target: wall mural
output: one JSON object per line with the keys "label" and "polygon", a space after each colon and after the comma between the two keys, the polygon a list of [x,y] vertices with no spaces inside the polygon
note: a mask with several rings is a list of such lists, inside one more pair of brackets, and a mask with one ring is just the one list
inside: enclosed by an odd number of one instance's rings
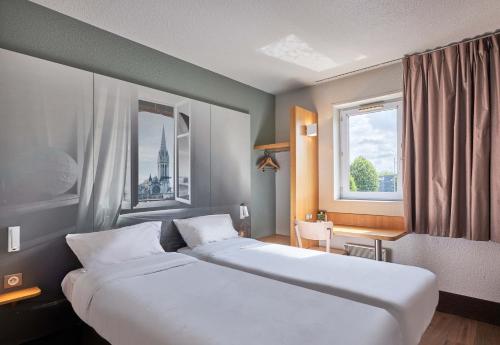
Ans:
{"label": "wall mural", "polygon": [[[85,71],[0,49],[0,275],[23,272],[25,287],[36,285],[41,287],[47,300],[61,298],[60,283],[66,272],[80,265],[65,243],[64,238],[67,233],[96,231],[151,220],[164,220],[163,244],[169,250],[174,250],[171,219],[210,213],[230,212],[237,227],[250,228],[249,217],[244,225],[239,218],[239,203],[250,204],[250,115]],[[21,225],[21,251],[7,254],[7,226]]]}
{"label": "wall mural", "polygon": [[149,204],[160,203],[166,200],[175,200],[173,181],[174,171],[174,141],[175,131],[174,108],[166,105],[139,100],[138,131],[138,176],[137,199],[139,203]]}

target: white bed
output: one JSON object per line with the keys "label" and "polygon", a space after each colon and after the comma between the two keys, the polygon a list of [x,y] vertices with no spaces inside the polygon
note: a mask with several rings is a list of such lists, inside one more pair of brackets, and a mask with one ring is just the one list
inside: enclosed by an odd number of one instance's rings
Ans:
{"label": "white bed", "polygon": [[196,257],[203,260],[307,288],[382,308],[392,314],[399,322],[405,345],[416,345],[431,321],[438,301],[437,277],[430,271],[420,268],[327,253],[276,244],[269,244],[246,238],[233,238],[197,246],[193,249],[186,247],[179,250],[179,252]]}
{"label": "white bed", "polygon": [[178,253],[164,253],[119,263],[69,272],[62,284],[63,290],[79,317],[113,345],[158,345],[162,344],[181,345],[243,345],[247,344],[274,345],[332,344],[353,345],[404,345],[397,322],[385,310],[239,271],[204,262]]}

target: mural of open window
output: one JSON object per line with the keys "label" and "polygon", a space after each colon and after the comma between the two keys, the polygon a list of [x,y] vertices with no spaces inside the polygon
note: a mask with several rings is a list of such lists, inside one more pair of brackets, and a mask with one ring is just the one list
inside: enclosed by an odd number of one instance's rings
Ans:
{"label": "mural of open window", "polygon": [[176,181],[175,192],[176,200],[184,203],[191,204],[191,129],[190,102],[184,102],[177,105],[176,110]]}
{"label": "mural of open window", "polygon": [[[140,211],[149,209],[172,208],[178,208],[185,204],[190,204],[190,160],[189,103],[181,104],[182,111],[176,111],[176,107],[148,100],[138,100],[137,116],[131,118],[130,161],[128,165],[126,185],[131,187],[125,189],[122,205],[123,212]],[[178,117],[184,119],[179,121]]]}
{"label": "mural of open window", "polygon": [[369,200],[402,200],[401,147],[402,117],[402,101],[398,99],[380,103],[346,109],[340,111],[340,150],[341,182],[340,186],[341,198],[346,199]]}

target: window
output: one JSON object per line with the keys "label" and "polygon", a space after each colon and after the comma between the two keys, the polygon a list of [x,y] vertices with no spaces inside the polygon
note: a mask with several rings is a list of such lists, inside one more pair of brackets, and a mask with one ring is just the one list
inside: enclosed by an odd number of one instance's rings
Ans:
{"label": "window", "polygon": [[387,102],[340,110],[340,164],[341,174],[340,195],[342,199],[373,200],[402,200],[401,153],[402,100],[395,100]]}
{"label": "window", "polygon": [[190,103],[188,102],[179,104],[177,107],[176,144],[176,164],[177,168],[176,175],[176,200],[190,204],[191,191],[190,188],[191,185],[190,180],[191,178],[190,173],[191,161],[190,152],[191,142]]}
{"label": "window", "polygon": [[130,162],[127,174],[127,184],[130,184],[130,189],[126,188],[121,208],[126,212],[149,209],[171,207],[177,207],[182,203],[190,203],[190,158],[189,103],[183,103],[181,107],[186,108],[185,112],[181,112],[172,106],[139,99],[137,116],[133,116],[131,120],[131,148]]}

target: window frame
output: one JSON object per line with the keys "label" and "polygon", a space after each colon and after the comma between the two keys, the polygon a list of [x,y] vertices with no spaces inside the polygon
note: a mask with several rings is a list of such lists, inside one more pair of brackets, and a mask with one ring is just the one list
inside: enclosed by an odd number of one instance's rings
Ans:
{"label": "window frame", "polygon": [[[192,181],[192,149],[192,113],[191,100],[186,100],[176,104],[174,108],[174,115],[175,123],[174,121],[175,132],[174,155],[175,155],[174,178],[174,198],[175,200],[184,204],[191,205],[192,201],[192,187],[191,189]],[[189,149],[189,174],[188,191],[189,199],[186,199],[179,196],[180,187],[179,189],[178,186],[179,153],[179,147],[178,143],[179,139],[184,137],[188,137]],[[187,107],[187,113],[183,112],[184,115],[188,116],[189,120],[189,128],[187,133],[178,134],[179,109],[181,107]]]}
{"label": "window frame", "polygon": [[[340,124],[339,128],[340,146],[340,157],[339,161],[340,167],[340,200],[347,200],[385,201],[403,201],[402,182],[402,113],[403,109],[402,98],[399,97],[394,99],[390,99],[385,101],[368,104],[359,105],[352,107],[341,109],[339,115]],[[353,192],[349,190],[350,163],[349,158],[349,118],[353,116],[363,115],[397,108],[397,192]]]}

